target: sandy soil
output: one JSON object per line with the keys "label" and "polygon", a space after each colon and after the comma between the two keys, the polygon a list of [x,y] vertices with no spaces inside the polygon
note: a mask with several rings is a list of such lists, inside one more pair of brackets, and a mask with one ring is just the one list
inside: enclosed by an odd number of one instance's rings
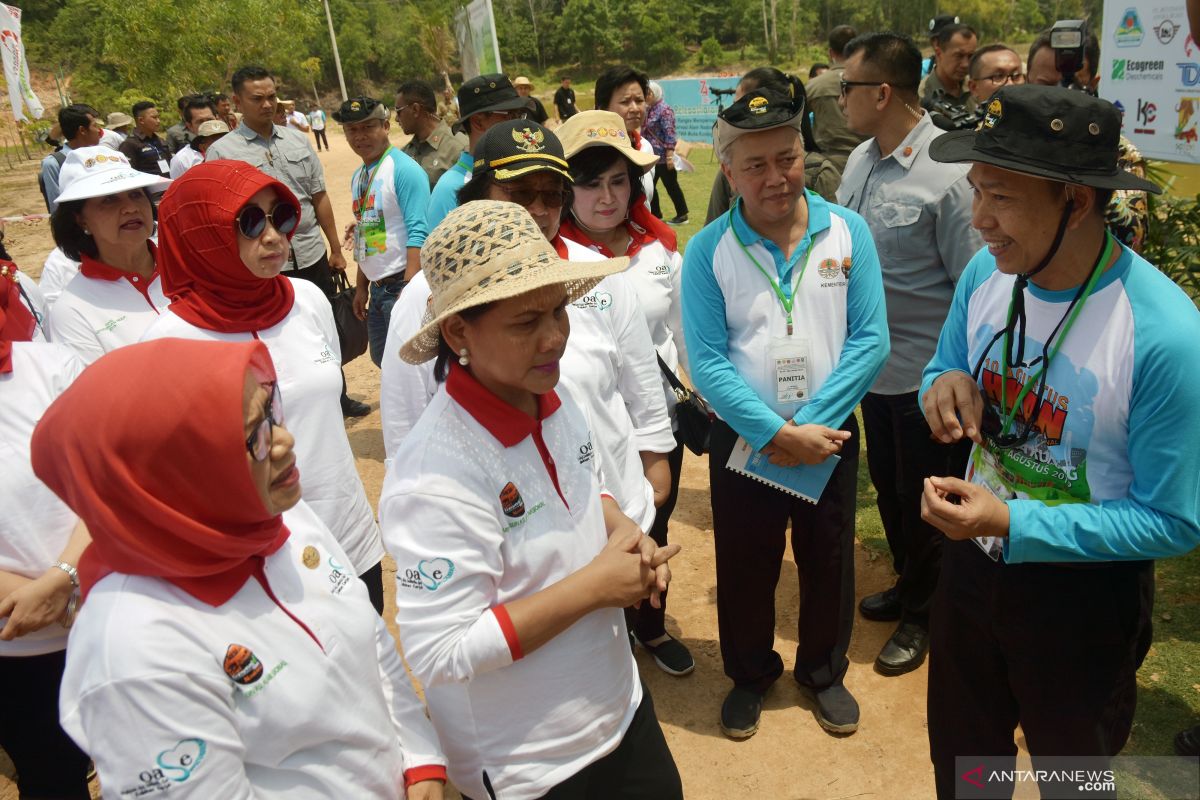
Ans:
{"label": "sandy soil", "polygon": [[[893,627],[856,619],[846,683],[863,706],[860,732],[844,739],[826,734],[816,723],[812,704],[786,675],[769,693],[758,735],[736,744],[722,736],[718,724],[719,706],[730,685],[722,672],[716,630],[715,587],[706,460],[687,455],[679,502],[672,521],[671,538],[683,545],[683,552],[673,561],[674,577],[668,612],[668,629],[689,646],[698,664],[693,675],[676,679],[660,671],[641,651],[637,661],[654,697],[658,713],[683,778],[687,798],[698,800],[749,798],[840,800],[847,798],[932,798],[932,773],[928,759],[925,713],[926,668],[898,678],[883,678],[874,672],[871,664]],[[369,417],[347,421],[347,431],[367,493],[374,503],[384,475],[379,409],[379,372],[365,355],[345,368],[352,395],[373,406]],[[350,176],[360,163],[337,130],[329,130],[332,151],[321,154],[339,226],[350,220]],[[36,165],[28,162],[14,171],[0,172],[0,217],[44,211],[36,183]],[[9,223],[7,239],[10,251],[21,267],[36,276],[52,244],[48,222]],[[777,591],[777,648],[790,670],[795,657],[798,586],[795,569],[785,569]],[[884,589],[894,579],[885,559],[870,560],[860,545],[856,550],[857,596]],[[0,800],[16,798],[12,767],[0,750]]]}

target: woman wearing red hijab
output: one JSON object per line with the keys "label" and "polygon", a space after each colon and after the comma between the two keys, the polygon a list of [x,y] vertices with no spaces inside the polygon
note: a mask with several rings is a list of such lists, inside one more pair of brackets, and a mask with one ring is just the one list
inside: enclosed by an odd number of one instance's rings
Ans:
{"label": "woman wearing red hijab", "polygon": [[73,628],[61,694],[61,724],[94,760],[106,797],[123,798],[165,791],[207,798],[402,798],[441,799],[444,767],[433,733],[382,620],[372,612],[366,590],[345,568],[348,558],[326,527],[300,499],[300,477],[271,359],[263,342],[230,344],[169,339],[127,346],[98,361],[50,406],[32,436],[34,472],[85,521],[93,539],[78,566],[84,603]]}
{"label": "woman wearing red hijab", "polygon": [[10,261],[0,259],[0,407],[4,407],[4,422],[0,426],[0,451],[3,455],[3,478],[0,482],[0,627],[0,683],[8,689],[0,693],[0,743],[17,767],[19,794],[26,798],[88,798],[87,758],[61,729],[58,720],[58,689],[64,666],[68,631],[76,603],[76,565],[88,539],[74,514],[34,475],[30,460],[30,437],[43,412],[84,367],[68,348],[33,340],[39,327],[22,293],[19,272]]}
{"label": "woman wearing red hijab", "polygon": [[306,503],[329,528],[350,558],[349,567],[367,583],[375,607],[382,612],[382,542],[346,437],[340,403],[342,388],[339,341],[328,300],[312,283],[280,275],[289,253],[289,240],[299,220],[299,203],[287,187],[244,162],[221,160],[195,166],[171,186],[160,204],[160,268],[171,305],[144,335],[145,340],[168,337],[231,341],[262,340],[282,375],[278,389],[288,405]]}

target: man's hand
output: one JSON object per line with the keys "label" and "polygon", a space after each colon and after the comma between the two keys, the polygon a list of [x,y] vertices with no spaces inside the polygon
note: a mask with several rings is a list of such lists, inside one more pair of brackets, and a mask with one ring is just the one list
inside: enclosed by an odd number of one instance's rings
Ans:
{"label": "man's hand", "polygon": [[366,321],[368,310],[369,294],[368,285],[363,283],[358,283],[355,290],[355,294],[352,305],[353,312],[358,319]]}
{"label": "man's hand", "polygon": [[330,267],[334,270],[345,272],[347,266],[344,255],[341,249],[338,249],[331,252],[328,258]]}
{"label": "man's hand", "polygon": [[673,172],[676,168],[674,160],[674,153],[671,151],[666,151],[664,155],[666,169]]}
{"label": "man's hand", "polygon": [[977,444],[982,444],[981,426],[984,401],[978,386],[967,373],[955,370],[943,374],[934,381],[923,402],[923,412],[934,436],[938,441],[948,444],[961,440],[964,435]]}
{"label": "man's hand", "polygon": [[782,466],[795,466],[800,463],[815,464],[823,462],[830,456],[840,451],[844,442],[850,438],[850,432],[837,430],[810,423],[798,425],[792,420],[788,420],[763,451],[772,463]]}
{"label": "man's hand", "polygon": [[921,500],[921,518],[941,531],[948,537],[957,540],[987,536],[1007,537],[1009,527],[1009,508],[985,487],[956,478],[931,476],[924,479],[924,488]]}
{"label": "man's hand", "polygon": [[357,222],[354,222],[347,225],[344,232],[342,242],[342,248],[345,250],[353,250],[354,246],[354,238]]}

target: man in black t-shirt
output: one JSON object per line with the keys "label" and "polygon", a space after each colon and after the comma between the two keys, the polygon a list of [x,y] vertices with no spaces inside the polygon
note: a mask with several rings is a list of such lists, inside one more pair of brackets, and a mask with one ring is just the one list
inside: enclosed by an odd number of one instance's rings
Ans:
{"label": "man in black t-shirt", "polygon": [[575,92],[571,87],[571,79],[563,76],[560,87],[556,91],[553,98],[553,102],[556,108],[557,116],[561,121],[565,121],[577,112]]}

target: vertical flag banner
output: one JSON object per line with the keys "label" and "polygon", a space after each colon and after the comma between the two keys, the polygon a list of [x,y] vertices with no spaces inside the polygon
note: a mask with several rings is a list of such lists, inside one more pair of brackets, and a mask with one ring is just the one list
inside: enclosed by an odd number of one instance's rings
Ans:
{"label": "vertical flag banner", "polygon": [[482,74],[497,73],[502,71],[495,25],[491,0],[475,0],[459,10],[456,16],[456,36],[462,61],[461,65],[464,81]]}
{"label": "vertical flag banner", "polygon": [[0,55],[3,61],[3,69],[14,117],[19,122],[29,121],[24,112],[23,106],[28,108],[34,119],[40,119],[44,112],[44,108],[31,86],[23,41],[21,37],[21,9],[0,2]]}
{"label": "vertical flag banner", "polygon": [[1147,158],[1186,163],[1200,163],[1200,47],[1188,31],[1185,0],[1105,0],[1102,25],[1091,30],[1101,46],[1100,94],[1119,108],[1123,115],[1122,131]]}

